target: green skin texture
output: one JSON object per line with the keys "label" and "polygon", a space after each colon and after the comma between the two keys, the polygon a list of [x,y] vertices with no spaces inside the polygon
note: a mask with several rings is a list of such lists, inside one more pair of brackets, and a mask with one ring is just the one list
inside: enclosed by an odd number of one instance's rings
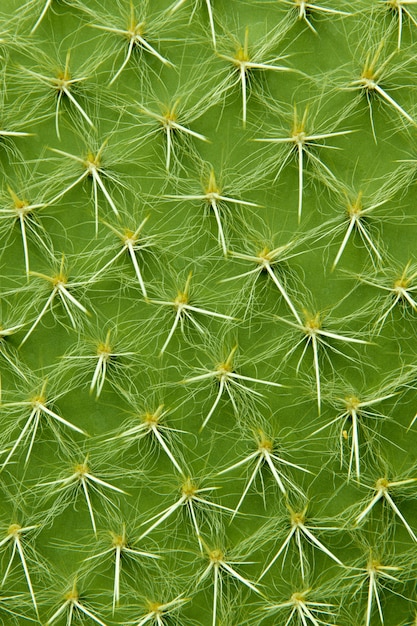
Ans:
{"label": "green skin texture", "polygon": [[[6,0],[1,10],[3,126],[31,136],[3,138],[0,148],[1,209],[14,205],[8,186],[22,199],[45,205],[37,214],[44,230],[26,231],[31,274],[27,278],[20,221],[0,219],[1,253],[0,270],[3,328],[23,324],[2,341],[0,418],[4,427],[0,435],[1,493],[0,542],[12,523],[37,527],[20,536],[28,578],[17,546],[9,569],[13,543],[2,543],[0,616],[4,624],[47,623],[64,603],[76,580],[80,604],[90,613],[71,605],[52,623],[65,624],[72,609],[73,623],[138,624],[155,610],[147,623],[213,625],[214,571],[219,577],[216,624],[327,624],[372,626],[381,623],[376,595],[369,597],[369,561],[400,569],[379,570],[378,597],[386,626],[415,625],[416,484],[412,480],[389,491],[409,528],[383,497],[357,526],[355,522],[375,494],[376,480],[401,481],[416,477],[414,375],[416,310],[401,297],[375,333],[375,324],[395,300],[394,285],[407,263],[414,263],[417,226],[412,168],[398,161],[415,158],[415,125],[380,94],[371,94],[373,130],[366,96],[353,82],[359,80],[369,48],[384,43],[380,59],[388,62],[380,85],[410,117],[417,117],[415,90],[417,26],[402,12],[402,39],[398,49],[398,14],[377,0],[315,3],[352,14],[345,16],[319,10],[306,12],[312,30],[288,2],[212,0],[217,49],[215,53],[206,2],[186,2],[169,16],[170,2],[152,1],[146,12],[150,44],[169,64],[139,45],[114,81],[128,51],[129,40],[90,25],[118,27],[129,18],[129,2],[76,2],[53,2],[32,34],[45,3]],[[294,105],[300,121],[307,106],[306,134],[319,135],[311,157],[304,155],[301,219],[297,152],[293,144],[254,141],[261,138],[291,137]],[[363,223],[381,258],[354,227],[335,269],[333,265],[349,224],[345,188],[351,201],[363,190],[363,207],[382,203]],[[238,70],[228,59],[244,41],[248,25],[248,49],[255,63],[289,67],[296,72],[255,68],[248,72],[246,128],[242,123],[242,93]],[[262,577],[290,531],[289,508],[300,512],[308,505],[306,524],[323,548],[301,536],[305,559],[302,569],[295,540]],[[57,77],[70,49],[71,78],[85,78],[70,91],[83,113],[65,93],[60,104],[58,138],[55,113],[58,93],[29,72]],[[10,406],[38,396],[45,380],[48,413],[42,414],[27,464],[30,435],[13,448],[34,406]],[[297,315],[304,324],[304,310],[320,315],[331,348],[318,344],[319,383],[311,344],[297,327]],[[95,214],[92,175],[62,194],[86,171],[85,166],[51,149],[86,158],[89,149],[97,150],[105,140]],[[91,512],[81,483],[59,498],[50,483],[69,477],[85,459],[98,483],[90,482]],[[372,402],[355,457],[352,413],[344,419],[344,397],[355,395]],[[166,133],[141,107],[159,113],[179,99],[177,122],[198,135],[173,130],[168,172]],[[273,443],[278,480],[265,456],[237,514],[233,515],[260,456],[225,472],[257,450],[262,430]],[[162,441],[142,428],[128,441],[113,436],[139,424],[138,416],[162,406]],[[36,274],[57,275],[63,254],[68,274],[69,301],[60,290],[34,326],[55,285]],[[275,258],[262,267],[240,257],[297,241],[281,265]],[[203,492],[193,492],[196,522],[186,501],[150,531],[156,518],[184,496],[183,483],[189,475]],[[292,606],[266,611],[309,589],[305,602],[331,604],[302,617]],[[115,601],[115,537],[125,526],[130,555],[122,550],[119,601]],[[96,370],[98,342],[105,342],[108,330],[111,348],[104,382]],[[212,167],[220,195],[240,202],[205,202]],[[113,229],[134,231],[142,224],[134,254]],[[205,577],[209,551],[221,549],[231,570],[215,563]],[[218,400],[221,376],[213,373],[237,345]],[[177,310],[188,280],[192,320]],[[159,612],[148,603],[168,603],[180,596],[184,601]],[[228,254],[225,258],[219,236],[219,215]],[[407,11],[417,20],[417,9],[407,3]],[[259,266],[259,273],[235,278]],[[178,326],[166,342],[178,312]],[[281,288],[271,280],[271,267]]]}

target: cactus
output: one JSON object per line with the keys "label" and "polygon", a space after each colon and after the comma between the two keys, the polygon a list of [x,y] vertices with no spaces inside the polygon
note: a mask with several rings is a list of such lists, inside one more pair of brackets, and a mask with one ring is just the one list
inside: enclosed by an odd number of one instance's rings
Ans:
{"label": "cactus", "polygon": [[0,12],[1,108],[0,131],[0,383],[0,524],[1,624],[199,625],[402,626],[416,624],[417,465],[415,451],[417,369],[415,364],[417,299],[415,177],[417,1],[406,0],[3,0]]}

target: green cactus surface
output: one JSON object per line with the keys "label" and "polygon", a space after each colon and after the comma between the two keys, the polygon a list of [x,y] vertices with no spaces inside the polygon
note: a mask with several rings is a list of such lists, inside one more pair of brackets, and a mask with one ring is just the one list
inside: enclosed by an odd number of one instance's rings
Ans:
{"label": "green cactus surface", "polygon": [[417,0],[1,0],[0,13],[0,619],[1,625],[100,626],[412,626],[417,624],[417,398],[417,200]]}

